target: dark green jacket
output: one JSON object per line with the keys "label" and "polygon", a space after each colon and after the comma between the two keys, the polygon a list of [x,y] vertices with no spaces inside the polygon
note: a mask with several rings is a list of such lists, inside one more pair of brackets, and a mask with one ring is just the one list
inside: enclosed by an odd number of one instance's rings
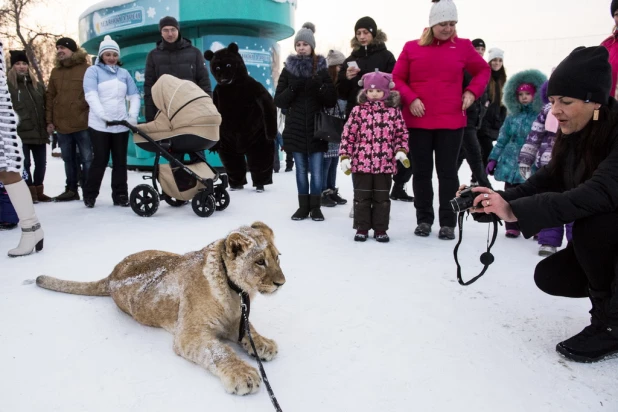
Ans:
{"label": "dark green jacket", "polygon": [[17,133],[24,144],[44,144],[49,143],[49,138],[46,131],[45,114],[45,91],[41,83],[35,88],[29,75],[22,76],[17,74],[17,88],[9,82],[9,89],[14,109],[19,118],[19,123],[17,127]]}

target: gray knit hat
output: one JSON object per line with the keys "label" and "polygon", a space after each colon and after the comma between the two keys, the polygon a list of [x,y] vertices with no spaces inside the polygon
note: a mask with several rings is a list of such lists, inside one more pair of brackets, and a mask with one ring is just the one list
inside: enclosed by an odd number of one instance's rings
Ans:
{"label": "gray knit hat", "polygon": [[328,53],[326,58],[328,66],[337,66],[342,64],[345,60],[345,56],[340,52],[336,50],[330,50]]}
{"label": "gray knit hat", "polygon": [[433,27],[437,24],[450,21],[458,22],[458,15],[456,6],[452,0],[432,0],[433,4],[430,12],[429,21],[429,27]]}
{"label": "gray knit hat", "polygon": [[314,35],[315,31],[315,26],[312,22],[308,22],[303,24],[302,28],[298,31],[294,39],[295,46],[299,41],[303,41],[310,45],[313,51],[316,44]]}

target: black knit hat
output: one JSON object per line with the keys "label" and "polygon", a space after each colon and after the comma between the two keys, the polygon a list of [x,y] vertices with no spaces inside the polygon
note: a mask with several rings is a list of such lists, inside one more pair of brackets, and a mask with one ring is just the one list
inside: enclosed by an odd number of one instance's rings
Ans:
{"label": "black knit hat", "polygon": [[77,51],[78,47],[76,43],[73,39],[66,37],[65,37],[58,39],[56,42],[56,46],[62,46],[67,48],[73,52]]}
{"label": "black knit hat", "polygon": [[180,31],[179,24],[176,18],[170,16],[166,16],[162,18],[161,18],[159,22],[159,31],[161,31],[164,27],[168,26],[172,26],[176,28],[176,29]]}
{"label": "black knit hat", "polygon": [[23,50],[11,50],[10,53],[10,60],[11,66],[18,62],[24,62],[29,65],[29,61],[25,51]]}
{"label": "black knit hat", "polygon": [[602,46],[580,47],[575,49],[556,67],[549,80],[547,92],[547,96],[564,96],[597,103],[606,104],[610,95],[612,82],[611,66],[608,60],[609,54],[606,48]]}
{"label": "black knit hat", "polygon": [[614,16],[614,14],[618,9],[618,0],[613,0],[611,3],[610,9],[612,17]]}
{"label": "black knit hat", "polygon": [[472,39],[472,43],[475,48],[480,47],[486,47],[486,45],[484,41],[482,39],[478,38],[473,40]]}
{"label": "black knit hat", "polygon": [[377,32],[377,26],[376,22],[370,17],[366,16],[357,21],[355,25],[354,32],[356,33],[357,30],[361,28],[365,28],[367,30],[371,33],[373,37],[375,37]]}

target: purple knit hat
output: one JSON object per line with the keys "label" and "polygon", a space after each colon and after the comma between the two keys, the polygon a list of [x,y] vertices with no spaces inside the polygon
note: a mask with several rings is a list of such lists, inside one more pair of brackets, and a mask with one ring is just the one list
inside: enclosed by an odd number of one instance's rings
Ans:
{"label": "purple knit hat", "polygon": [[385,100],[390,96],[390,91],[395,85],[392,80],[392,75],[388,73],[381,72],[377,70],[374,72],[368,73],[362,76],[361,80],[359,81],[359,85],[364,88],[362,93],[366,95],[367,90],[371,89],[380,90],[384,92],[384,96],[381,100]]}

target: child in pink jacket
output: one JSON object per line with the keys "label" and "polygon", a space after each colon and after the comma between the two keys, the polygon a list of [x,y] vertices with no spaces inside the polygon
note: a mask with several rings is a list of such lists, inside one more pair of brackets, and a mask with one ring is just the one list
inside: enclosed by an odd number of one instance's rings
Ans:
{"label": "child in pink jacket", "polygon": [[341,157],[341,169],[347,174],[352,173],[354,192],[354,227],[357,231],[354,240],[364,242],[368,237],[368,230],[373,229],[375,239],[379,242],[386,242],[390,240],[387,234],[390,212],[390,200],[389,196],[393,174],[397,172],[396,161],[401,161],[405,167],[411,166],[407,157],[408,147],[408,133],[399,107],[400,103],[399,93],[391,90],[394,86],[391,75],[377,71],[365,74],[359,82],[363,88],[358,97],[359,105],[353,109],[344,128],[339,153]]}

